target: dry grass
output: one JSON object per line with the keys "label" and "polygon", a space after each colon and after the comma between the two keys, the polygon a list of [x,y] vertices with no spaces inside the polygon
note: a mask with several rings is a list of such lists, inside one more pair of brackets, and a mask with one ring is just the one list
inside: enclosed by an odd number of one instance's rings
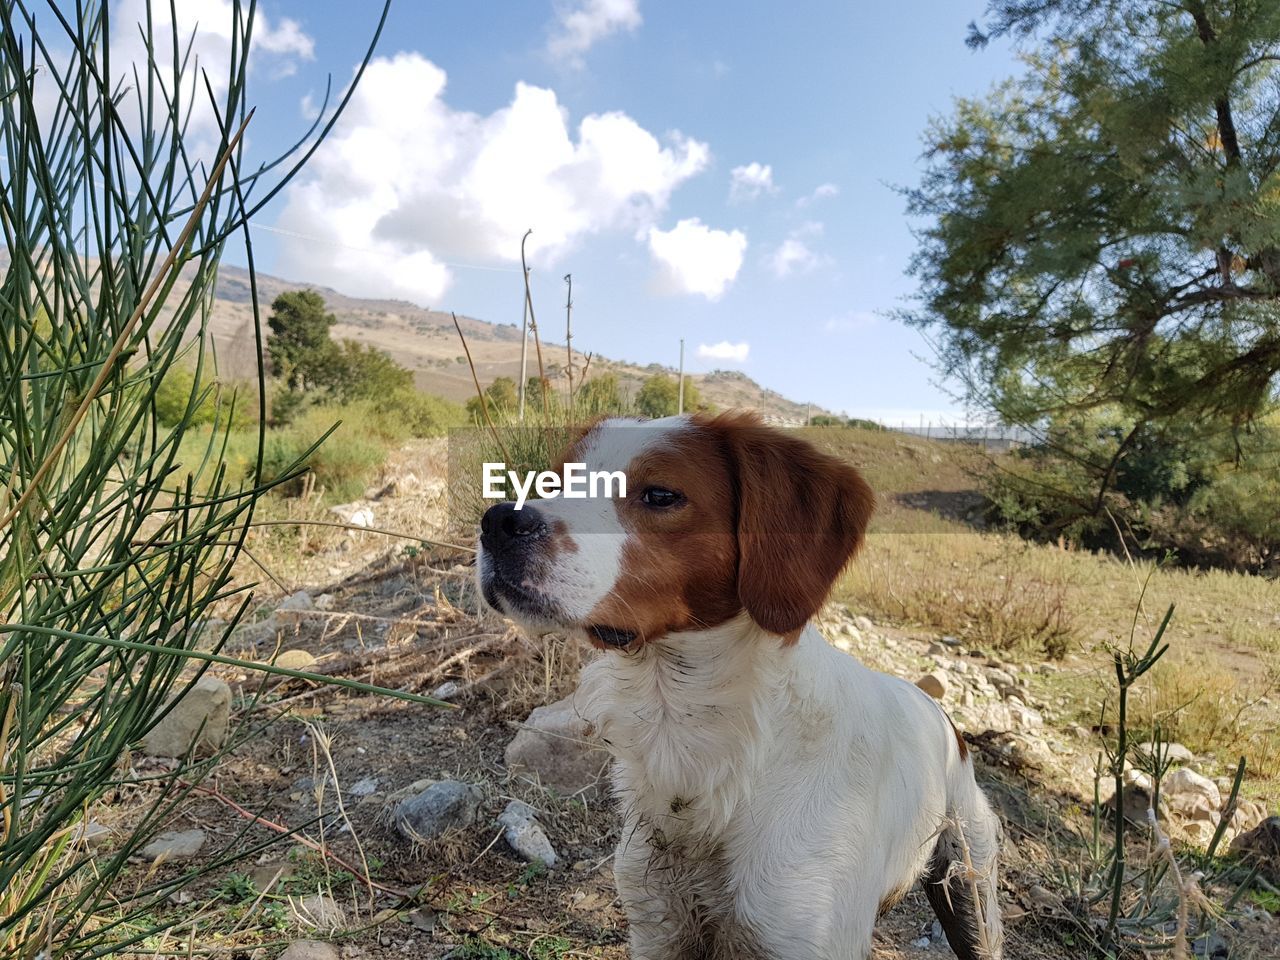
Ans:
{"label": "dry grass", "polygon": [[[882,506],[862,554],[837,589],[836,598],[879,619],[962,639],[968,646],[1015,659],[1079,653],[1087,663],[1109,646],[1126,646],[1132,633],[1148,637],[1169,605],[1177,607],[1169,633],[1172,650],[1135,693],[1132,721],[1140,739],[1160,723],[1165,732],[1197,752],[1219,756],[1225,763],[1246,755],[1252,779],[1280,777],[1280,711],[1269,698],[1280,685],[1280,582],[1221,571],[1194,571],[1062,546],[1031,543],[1012,535],[976,529],[961,519],[976,513],[975,474],[986,462],[980,451],[895,434],[853,430],[818,431],[818,442],[858,464],[879,493]],[[1095,682],[1083,681],[1075,670],[1051,684],[1085,725],[1097,723],[1113,677],[1099,669]]]}

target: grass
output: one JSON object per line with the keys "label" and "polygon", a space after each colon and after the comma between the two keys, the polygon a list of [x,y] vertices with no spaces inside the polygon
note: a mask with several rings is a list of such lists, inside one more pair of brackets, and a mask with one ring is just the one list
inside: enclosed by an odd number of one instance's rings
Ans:
{"label": "grass", "polygon": [[[968,646],[1003,658],[1033,660],[1078,653],[1087,659],[1110,647],[1127,645],[1131,627],[1150,632],[1170,604],[1178,608],[1169,632],[1171,651],[1134,690],[1129,721],[1140,739],[1149,737],[1156,724],[1197,753],[1213,755],[1226,765],[1244,754],[1254,780],[1271,781],[1280,776],[1280,715],[1263,699],[1280,688],[1280,584],[1273,580],[1223,571],[1197,571],[1057,545],[1031,543],[1011,534],[977,529],[954,516],[967,502],[985,458],[971,449],[875,431],[825,430],[817,433],[818,442],[858,464],[881,496],[881,507],[863,552],[836,589],[835,598],[877,619],[936,634],[956,636]],[[1064,697],[1077,722],[1095,724],[1108,701],[1110,674],[1101,670],[1092,682],[1073,670],[1047,682],[1051,696]]]}

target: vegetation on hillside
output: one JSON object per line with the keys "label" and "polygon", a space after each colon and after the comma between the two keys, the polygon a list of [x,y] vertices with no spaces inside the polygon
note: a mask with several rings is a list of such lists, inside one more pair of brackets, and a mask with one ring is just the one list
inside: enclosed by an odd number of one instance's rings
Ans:
{"label": "vegetation on hillside", "polygon": [[[1220,0],[1032,0],[992,0],[984,27],[974,27],[971,43],[979,47],[995,36],[1022,42],[1026,72],[983,99],[960,101],[926,133],[927,173],[908,195],[910,213],[927,219],[913,271],[921,283],[920,304],[906,318],[935,338],[943,371],[964,383],[971,400],[1006,421],[1046,433],[1046,451],[1027,469],[1051,482],[1040,498],[1026,486],[1016,497],[1001,493],[1008,516],[1045,534],[1120,524],[1131,542],[1173,546],[1192,560],[1215,553],[1193,549],[1198,527],[1211,542],[1242,526],[1249,544],[1231,544],[1222,556],[1253,566],[1274,550],[1273,532],[1258,526],[1245,499],[1272,492],[1256,485],[1268,462],[1268,440],[1253,433],[1273,409],[1280,362],[1280,154],[1273,148],[1280,131],[1280,5]],[[1072,505],[1064,512],[1045,502],[1055,497]]]}

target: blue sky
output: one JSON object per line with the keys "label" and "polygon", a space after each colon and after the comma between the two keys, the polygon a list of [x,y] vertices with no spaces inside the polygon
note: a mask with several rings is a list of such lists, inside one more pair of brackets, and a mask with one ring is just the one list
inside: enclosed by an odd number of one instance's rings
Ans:
{"label": "blue sky", "polygon": [[[443,0],[395,3],[377,57],[349,112],[303,178],[261,215],[255,241],[260,269],[296,280],[324,283],[354,295],[398,297],[499,322],[520,322],[519,240],[529,226],[534,292],[544,327],[561,330],[565,272],[574,276],[575,346],[630,361],[674,363],[683,336],[688,370],[734,368],[793,398],[853,414],[893,420],[963,416],[959,405],[937,387],[921,335],[884,316],[914,290],[905,269],[914,247],[898,186],[915,183],[928,117],[948,111],[952,97],[978,94],[1018,69],[1009,48],[966,49],[966,23],[982,14],[982,0],[910,0],[889,4],[804,0],[786,5],[751,2],[658,3],[651,0]],[[261,0],[263,52],[253,65],[251,99],[259,104],[250,148],[264,156],[301,131],[323,95],[326,74],[343,87],[374,26],[375,4]],[[183,0],[208,24],[227,0]]]}

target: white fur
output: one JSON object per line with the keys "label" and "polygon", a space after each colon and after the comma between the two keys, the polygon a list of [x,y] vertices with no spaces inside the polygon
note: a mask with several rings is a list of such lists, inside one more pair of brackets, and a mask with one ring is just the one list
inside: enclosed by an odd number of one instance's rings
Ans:
{"label": "white fur", "polygon": [[[715,956],[785,960],[853,960],[867,956],[878,907],[888,897],[909,887],[925,868],[945,821],[954,817],[989,876],[979,879],[993,899],[997,825],[941,710],[913,684],[872,671],[828,645],[810,624],[792,648],[763,633],[744,615],[716,629],[668,636],[631,652],[605,652],[586,667],[573,703],[615,756],[614,783],[625,817],[615,865],[618,889],[630,917],[634,960],[670,960],[695,955],[689,941],[700,925],[720,924],[726,945]],[[998,956],[999,920],[992,910],[987,929]],[[655,859],[654,837],[664,852]]]}
{"label": "white fur", "polygon": [[[526,582],[523,586],[554,599],[557,609],[568,623],[580,622],[606,598],[616,582],[629,535],[620,521],[615,500],[603,496],[578,499],[559,498],[528,501],[547,519],[560,521],[564,529],[564,546],[539,580]],[[672,417],[653,421],[614,419],[602,421],[582,440],[576,454],[588,471],[624,469],[637,456],[667,442],[673,434],[689,428],[687,418]],[[476,567],[483,577],[486,560],[482,546]],[[560,624],[536,624],[540,627],[556,627]]]}

